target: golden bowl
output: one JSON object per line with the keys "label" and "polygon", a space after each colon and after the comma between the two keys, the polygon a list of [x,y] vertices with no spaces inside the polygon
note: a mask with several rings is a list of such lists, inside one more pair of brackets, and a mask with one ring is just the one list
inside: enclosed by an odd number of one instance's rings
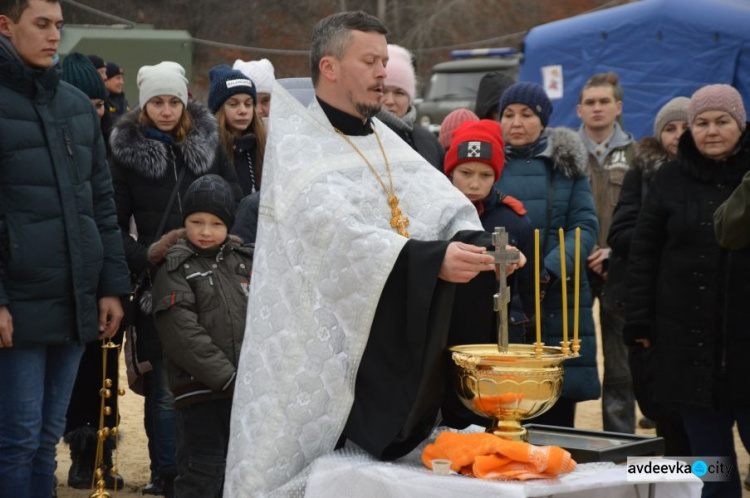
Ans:
{"label": "golden bowl", "polygon": [[563,380],[563,361],[570,357],[563,354],[559,347],[543,347],[541,354],[535,353],[533,344],[510,344],[508,352],[499,352],[496,344],[457,345],[450,348],[455,368],[455,386],[459,397],[465,406],[478,415],[492,419],[494,424],[486,431],[506,439],[527,441],[527,432],[519,422],[540,415],[550,409],[560,396]]}

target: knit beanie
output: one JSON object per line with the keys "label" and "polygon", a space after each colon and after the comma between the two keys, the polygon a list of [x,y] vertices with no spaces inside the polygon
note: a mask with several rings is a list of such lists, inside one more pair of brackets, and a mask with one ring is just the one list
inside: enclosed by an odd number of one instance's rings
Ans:
{"label": "knit beanie", "polygon": [[183,105],[187,106],[188,97],[187,82],[184,69],[180,64],[170,61],[164,61],[156,65],[142,67],[138,70],[136,81],[139,92],[139,104],[143,109],[146,104],[151,98],[162,95],[168,95],[176,97],[182,101]]}
{"label": "knit beanie", "polygon": [[100,57],[96,55],[91,54],[87,56],[87,57],[93,65],[94,66],[96,70],[106,67],[105,64],[104,60]]}
{"label": "knit beanie", "polygon": [[661,144],[661,132],[668,123],[674,121],[683,121],[688,122],[688,110],[690,103],[690,98],[681,96],[671,100],[660,109],[656,116],[654,124],[654,138]]}
{"label": "knit beanie", "polygon": [[698,116],[704,112],[709,111],[722,111],[728,113],[737,123],[741,131],[744,131],[746,126],[746,114],[741,95],[736,89],[729,85],[725,84],[715,84],[702,87],[694,93],[690,100],[689,113],[689,119],[688,123],[691,127]]}
{"label": "knit beanie", "polygon": [[198,178],[189,186],[182,203],[183,213],[183,226],[187,217],[192,213],[201,212],[213,214],[222,220],[229,230],[233,226],[236,207],[231,187],[225,179],[215,174],[208,174]]}
{"label": "knit beanie", "polygon": [[495,170],[495,181],[499,180],[504,164],[504,145],[501,126],[496,120],[480,120],[478,121],[467,121],[460,125],[453,133],[453,139],[444,161],[444,172],[449,177],[453,169],[461,163],[477,161],[490,165]]}
{"label": "knit beanie", "polygon": [[61,78],[77,88],[87,95],[91,99],[103,99],[107,96],[103,80],[88,57],[82,54],[73,52],[67,55],[63,61]]}
{"label": "knit beanie", "polygon": [[208,105],[211,112],[215,114],[229,97],[238,94],[250,94],[254,103],[257,103],[257,94],[254,82],[249,79],[243,73],[238,70],[234,70],[226,65],[216,65],[209,71],[210,85],[208,100]]}
{"label": "knit beanie", "polygon": [[274,65],[267,59],[263,59],[256,61],[249,61],[245,62],[239,59],[234,62],[232,69],[239,71],[255,83],[257,93],[266,93],[271,94],[275,79]]}
{"label": "knit beanie", "polygon": [[123,72],[119,65],[113,62],[108,62],[106,65],[106,75],[108,79],[118,75],[122,75],[124,73]]}
{"label": "knit beanie", "polygon": [[412,54],[406,49],[398,45],[388,44],[388,53],[389,59],[386,68],[387,75],[384,82],[385,86],[397,87],[407,93],[411,103],[416,95],[416,78],[414,68],[412,61]]}
{"label": "knit beanie", "polygon": [[500,116],[502,116],[504,110],[509,104],[519,103],[528,106],[540,119],[543,127],[547,126],[553,107],[543,88],[537,84],[529,82],[518,82],[509,87],[502,95],[499,106]]}
{"label": "knit beanie", "polygon": [[461,108],[453,111],[445,117],[441,125],[438,140],[445,150],[449,149],[451,144],[454,131],[463,123],[467,121],[479,122],[479,119],[475,113],[466,109]]}

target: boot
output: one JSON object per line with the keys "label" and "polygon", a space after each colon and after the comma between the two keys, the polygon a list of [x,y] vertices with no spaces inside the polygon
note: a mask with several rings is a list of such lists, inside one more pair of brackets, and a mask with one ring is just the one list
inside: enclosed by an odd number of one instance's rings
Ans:
{"label": "boot", "polygon": [[159,476],[152,476],[150,481],[142,490],[142,495],[147,495],[164,496],[163,481]]}
{"label": "boot", "polygon": [[174,481],[177,476],[176,473],[166,472],[162,474],[163,484],[163,489],[165,498],[174,498],[175,496],[174,485]]}
{"label": "boot", "polygon": [[88,489],[91,487],[95,463],[97,440],[97,435],[96,430],[89,426],[84,426],[76,429],[65,434],[63,440],[68,444],[70,449],[71,463],[68,476],[68,486],[77,489]]}
{"label": "boot", "polygon": [[124,479],[122,478],[114,467],[112,456],[113,456],[113,452],[116,448],[116,439],[110,435],[104,442],[103,449],[104,480],[106,489],[122,490],[124,486]]}

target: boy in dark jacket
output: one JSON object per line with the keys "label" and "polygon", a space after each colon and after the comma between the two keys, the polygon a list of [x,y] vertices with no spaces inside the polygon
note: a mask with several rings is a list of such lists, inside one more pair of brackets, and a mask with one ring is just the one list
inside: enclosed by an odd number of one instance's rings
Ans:
{"label": "boy in dark jacket", "polygon": [[208,497],[221,496],[228,443],[230,416],[234,382],[243,338],[253,250],[251,246],[243,246],[239,238],[227,236],[234,219],[235,203],[231,188],[224,179],[216,175],[206,175],[196,180],[189,188],[183,202],[184,228],[170,232],[149,248],[149,260],[160,265],[153,287],[154,317],[164,351],[170,388],[174,394],[177,414],[177,455],[179,474],[174,483],[176,497]]}
{"label": "boy in dark jacket", "polygon": [[[471,121],[463,123],[453,132],[453,140],[446,155],[444,169],[454,186],[467,196],[477,208],[479,216],[485,231],[492,232],[497,227],[504,227],[508,235],[509,244],[519,249],[526,259],[533,257],[533,248],[534,232],[522,203],[513,197],[505,195],[494,188],[494,184],[500,177],[504,163],[504,148],[501,125],[496,121],[483,119],[479,121]],[[524,341],[522,327],[534,313],[534,294],[533,265],[522,266],[516,275],[512,286],[513,294],[510,313],[511,337],[512,342]],[[490,341],[495,341],[494,334]],[[490,304],[487,309],[493,309]]]}

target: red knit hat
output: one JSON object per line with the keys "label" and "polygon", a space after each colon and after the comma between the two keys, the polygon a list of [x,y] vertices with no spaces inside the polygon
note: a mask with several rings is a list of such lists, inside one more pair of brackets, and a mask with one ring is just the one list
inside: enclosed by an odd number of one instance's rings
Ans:
{"label": "red knit hat", "polygon": [[441,125],[438,139],[440,143],[446,151],[450,148],[452,141],[454,131],[462,124],[467,121],[479,121],[479,119],[475,113],[467,109],[459,108],[446,115]]}
{"label": "red knit hat", "polygon": [[491,166],[495,172],[495,181],[499,180],[504,164],[504,145],[501,126],[499,122],[492,120],[482,120],[478,121],[467,121],[463,123],[454,131],[451,145],[445,156],[444,165],[444,172],[449,177],[452,170],[461,163],[476,161],[485,163]]}

